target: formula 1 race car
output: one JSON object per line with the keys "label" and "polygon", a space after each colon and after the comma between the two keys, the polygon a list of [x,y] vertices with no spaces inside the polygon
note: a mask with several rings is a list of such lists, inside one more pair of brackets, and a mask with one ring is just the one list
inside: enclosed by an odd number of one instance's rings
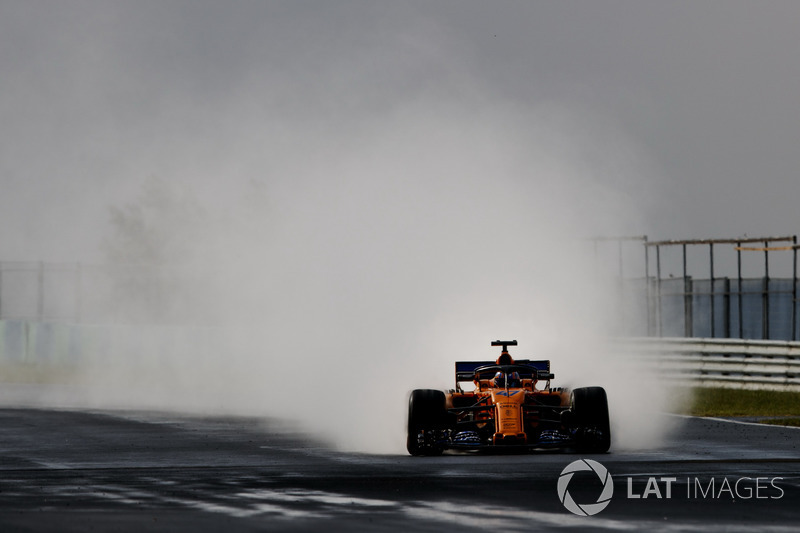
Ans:
{"label": "formula 1 race car", "polygon": [[[503,349],[497,361],[455,363],[456,388],[447,391],[420,389],[411,392],[409,404],[407,450],[412,455],[438,455],[448,449],[511,451],[561,448],[586,453],[605,453],[610,448],[610,428],[606,391],[601,387],[586,387],[570,390],[550,387],[550,380],[555,377],[550,371],[550,360],[513,360],[508,351],[508,346],[517,346],[517,341],[498,341],[490,343]],[[474,382],[475,389],[467,392],[460,387],[464,382]]]}

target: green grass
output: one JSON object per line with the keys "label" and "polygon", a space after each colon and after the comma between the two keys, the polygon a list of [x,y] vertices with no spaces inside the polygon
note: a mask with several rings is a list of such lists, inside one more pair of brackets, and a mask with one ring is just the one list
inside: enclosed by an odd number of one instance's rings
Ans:
{"label": "green grass", "polygon": [[759,420],[760,423],[774,425],[791,426],[796,427],[800,427],[800,417],[784,417],[786,418],[781,418],[765,419]]}
{"label": "green grass", "polygon": [[795,416],[800,417],[800,392],[795,392],[710,388],[695,388],[687,392],[687,399],[680,413],[698,416],[727,416],[778,417]]}

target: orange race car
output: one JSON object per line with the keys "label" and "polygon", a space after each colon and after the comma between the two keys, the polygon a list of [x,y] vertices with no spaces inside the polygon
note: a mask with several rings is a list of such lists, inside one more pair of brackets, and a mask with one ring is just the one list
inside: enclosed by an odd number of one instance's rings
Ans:
{"label": "orange race car", "polygon": [[[514,360],[508,352],[508,346],[517,346],[517,341],[498,341],[490,343],[503,349],[497,361],[455,363],[456,387],[448,391],[420,389],[411,392],[409,404],[407,449],[411,455],[437,455],[448,449],[512,451],[561,448],[587,453],[605,453],[610,448],[610,429],[606,391],[601,387],[586,387],[570,390],[550,387],[550,380],[555,377],[550,371],[550,360]],[[474,383],[474,390],[462,390],[461,383]]]}

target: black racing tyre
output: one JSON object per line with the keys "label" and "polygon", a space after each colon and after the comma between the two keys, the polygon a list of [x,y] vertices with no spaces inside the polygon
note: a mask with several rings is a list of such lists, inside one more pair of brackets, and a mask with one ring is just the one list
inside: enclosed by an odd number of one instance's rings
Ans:
{"label": "black racing tyre", "polygon": [[[412,390],[409,400],[407,449],[412,456],[429,455],[440,455],[444,449],[428,441],[435,436],[437,431],[445,429],[447,425],[446,395],[441,391],[428,389]],[[418,436],[421,431],[427,434],[427,442],[420,444]]]}
{"label": "black racing tyre", "polygon": [[572,390],[571,402],[575,426],[577,430],[575,438],[577,451],[588,453],[606,453],[610,447],[610,429],[608,405],[606,391],[601,387],[584,387]]}

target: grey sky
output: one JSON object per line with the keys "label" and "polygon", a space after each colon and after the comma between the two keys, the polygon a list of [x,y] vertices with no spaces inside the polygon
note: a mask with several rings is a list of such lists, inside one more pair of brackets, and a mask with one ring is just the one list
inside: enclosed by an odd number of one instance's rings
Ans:
{"label": "grey sky", "polygon": [[[148,176],[191,182],[215,202],[251,178],[264,181],[281,201],[318,187],[308,168],[338,168],[342,152],[356,159],[359,147],[380,137],[387,163],[398,163],[391,149],[412,137],[430,146],[443,145],[437,165],[456,167],[475,155],[448,145],[447,135],[472,130],[472,148],[486,138],[519,140],[516,149],[555,153],[587,169],[587,181],[565,189],[534,173],[509,176],[534,197],[551,195],[564,211],[580,210],[592,197],[569,200],[574,189],[608,190],[636,215],[607,226],[579,218],[588,232],[649,233],[652,238],[719,237],[799,232],[800,164],[800,53],[800,6],[795,2],[598,1],[572,2],[390,2],[46,1],[36,2],[1,0],[0,9],[0,259],[91,260],[108,221],[108,205],[129,202]],[[538,120],[534,135],[525,129]]]}

